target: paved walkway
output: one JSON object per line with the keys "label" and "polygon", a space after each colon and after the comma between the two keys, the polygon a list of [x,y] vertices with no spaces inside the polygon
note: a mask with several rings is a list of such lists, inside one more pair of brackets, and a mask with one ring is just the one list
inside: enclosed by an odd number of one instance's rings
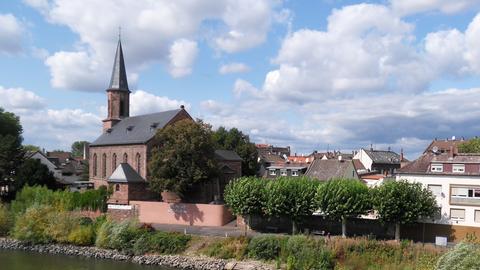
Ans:
{"label": "paved walkway", "polygon": [[[220,227],[202,226],[175,225],[169,224],[151,224],[156,229],[162,231],[174,232],[178,232],[197,235],[214,236],[224,236],[222,237],[231,236],[241,236],[245,234],[245,231],[235,226],[235,221]],[[259,233],[253,231],[249,231],[247,235],[255,235]]]}

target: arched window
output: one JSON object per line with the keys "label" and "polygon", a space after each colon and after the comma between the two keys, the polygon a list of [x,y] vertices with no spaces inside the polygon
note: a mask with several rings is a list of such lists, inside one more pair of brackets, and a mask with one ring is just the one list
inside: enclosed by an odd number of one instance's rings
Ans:
{"label": "arched window", "polygon": [[137,153],[136,156],[136,165],[137,173],[140,174],[141,172],[141,157],[140,153]]}
{"label": "arched window", "polygon": [[123,158],[123,163],[128,163],[128,157],[127,153],[124,153]]}
{"label": "arched window", "polygon": [[115,186],[115,191],[120,191],[120,186],[121,185],[117,184]]}
{"label": "arched window", "polygon": [[97,156],[95,153],[93,156],[93,176],[97,176]]}
{"label": "arched window", "polygon": [[106,166],[106,155],[105,152],[102,156],[102,177],[105,178],[106,178],[106,171],[107,173]]}
{"label": "arched window", "polygon": [[116,160],[117,158],[115,152],[112,156],[112,174],[113,172],[116,168],[117,166],[116,167],[117,160]]}

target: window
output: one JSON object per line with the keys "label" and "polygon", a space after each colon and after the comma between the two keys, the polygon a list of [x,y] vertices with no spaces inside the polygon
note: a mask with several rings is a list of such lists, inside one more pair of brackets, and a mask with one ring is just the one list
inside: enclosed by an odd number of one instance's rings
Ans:
{"label": "window", "polygon": [[462,221],[465,220],[465,209],[450,209],[450,218],[453,220],[458,220]]}
{"label": "window", "polygon": [[95,153],[93,156],[93,176],[97,176],[97,156]]}
{"label": "window", "polygon": [[128,163],[128,157],[127,153],[124,153],[123,158],[123,163]]}
{"label": "window", "polygon": [[299,175],[297,170],[292,170],[292,174],[291,172],[292,176],[298,176]]}
{"label": "window", "polygon": [[121,185],[117,184],[115,186],[115,191],[120,191],[120,186]]}
{"label": "window", "polygon": [[269,175],[274,176],[276,175],[276,170],[274,169],[270,169],[269,171]]}
{"label": "window", "polygon": [[117,157],[115,153],[112,155],[112,174],[115,169],[116,169],[117,165]]}
{"label": "window", "polygon": [[106,155],[105,152],[102,156],[102,178],[106,178]]}
{"label": "window", "polygon": [[433,195],[437,197],[441,197],[442,195],[442,185],[433,185],[429,184],[428,187],[428,188],[432,193]]}
{"label": "window", "polygon": [[465,171],[465,165],[463,164],[453,164],[453,170],[451,170],[455,173],[464,173]]}
{"label": "window", "polygon": [[476,223],[480,223],[480,210],[475,210],[475,221]]}
{"label": "window", "polygon": [[140,174],[141,172],[141,157],[140,153],[137,153],[136,158],[136,165],[137,173]]}
{"label": "window", "polygon": [[287,176],[287,171],[285,170],[281,170],[280,175],[283,176]]}
{"label": "window", "polygon": [[451,196],[454,197],[474,198],[476,198],[480,199],[480,187],[452,187],[451,190]]}
{"label": "window", "polygon": [[431,171],[434,172],[443,172],[443,164],[431,164]]}

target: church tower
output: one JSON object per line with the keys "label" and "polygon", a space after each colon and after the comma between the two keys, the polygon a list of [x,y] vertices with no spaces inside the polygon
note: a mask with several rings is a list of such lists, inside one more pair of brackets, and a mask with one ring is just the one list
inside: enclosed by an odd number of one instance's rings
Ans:
{"label": "church tower", "polygon": [[125,66],[122,47],[120,38],[119,39],[116,52],[115,59],[112,72],[110,84],[107,90],[108,106],[108,114],[107,118],[103,120],[103,130],[104,132],[111,128],[120,121],[124,118],[129,117],[129,99],[130,91],[128,85]]}

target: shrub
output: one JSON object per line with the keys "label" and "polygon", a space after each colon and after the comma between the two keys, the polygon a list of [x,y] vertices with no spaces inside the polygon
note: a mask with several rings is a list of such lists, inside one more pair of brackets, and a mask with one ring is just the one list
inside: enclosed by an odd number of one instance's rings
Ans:
{"label": "shrub", "polygon": [[438,270],[473,269],[480,269],[480,245],[472,243],[463,242],[455,246],[451,251],[446,253],[438,260],[436,268]]}
{"label": "shrub", "polygon": [[143,254],[151,252],[162,254],[174,254],[184,252],[191,238],[192,237],[178,233],[158,232],[150,232],[144,231],[135,241],[133,248],[133,253],[137,255]]}
{"label": "shrub", "polygon": [[79,222],[79,219],[73,216],[71,212],[59,212],[53,211],[48,214],[48,222],[47,226],[45,230],[46,235],[53,241],[60,243],[67,243],[69,235],[74,228],[76,227]]}
{"label": "shrub", "polygon": [[13,224],[13,218],[10,211],[9,210],[6,205],[2,204],[0,204],[0,236],[6,236],[12,228]]}
{"label": "shrub", "polygon": [[257,259],[272,260],[278,257],[280,253],[282,242],[281,244],[282,238],[275,236],[259,236],[252,238],[247,248],[248,252],[248,256]]}
{"label": "shrub", "polygon": [[17,239],[24,241],[30,242],[35,244],[40,243],[47,243],[52,241],[51,237],[46,233],[49,224],[50,214],[55,210],[49,206],[44,206],[36,205],[26,210],[25,213],[17,217],[13,230],[13,236]]}
{"label": "shrub", "polygon": [[246,255],[247,247],[249,242],[249,238],[243,237],[230,237],[222,240],[221,241],[217,241],[204,248],[201,252],[202,253],[208,256],[213,257],[224,259],[235,259],[240,260]]}
{"label": "shrub", "polygon": [[133,246],[136,240],[141,237],[141,235],[145,234],[145,231],[138,228],[137,222],[133,220],[126,220],[119,223],[114,224],[111,230],[111,233],[109,241],[109,248],[116,249],[126,253],[133,253]]}
{"label": "shrub", "polygon": [[92,225],[88,225],[86,226],[78,226],[73,229],[68,236],[68,242],[75,245],[85,246],[89,246],[95,243],[95,233],[94,229]]}
{"label": "shrub", "polygon": [[283,256],[287,256],[287,269],[298,270],[321,269],[333,269],[334,264],[333,255],[324,245],[323,242],[301,235],[300,235],[290,237],[286,242]]}
{"label": "shrub", "polygon": [[105,219],[100,222],[94,225],[94,226],[98,226],[98,230],[96,232],[96,237],[95,244],[97,247],[104,248],[110,248],[110,243],[109,243],[112,230],[112,229],[115,224],[112,220]]}

